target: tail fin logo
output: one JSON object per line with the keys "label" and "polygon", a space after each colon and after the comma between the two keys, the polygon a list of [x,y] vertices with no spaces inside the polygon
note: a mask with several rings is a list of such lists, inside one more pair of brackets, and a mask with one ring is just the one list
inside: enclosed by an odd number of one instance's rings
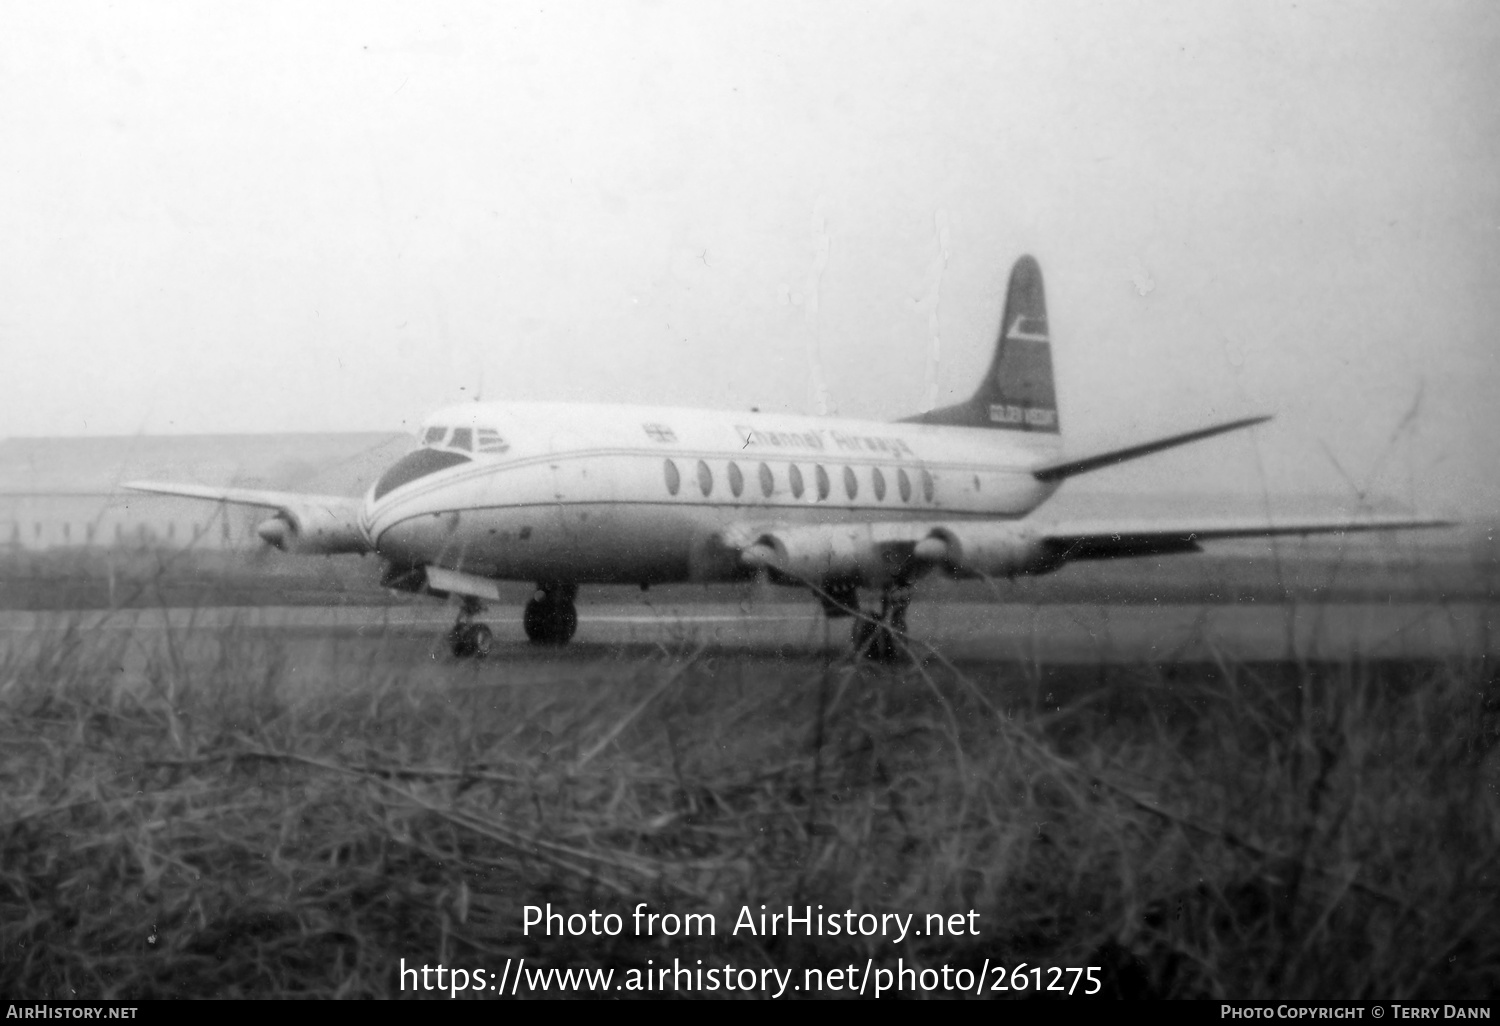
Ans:
{"label": "tail fin logo", "polygon": [[1040,266],[1032,256],[1018,258],[1011,272],[991,363],[974,394],[966,401],[909,418],[920,423],[1059,434],[1060,430],[1053,376],[1049,325]]}
{"label": "tail fin logo", "polygon": [[1045,343],[1050,342],[1045,314],[1041,316],[1021,314],[1017,314],[1004,335],[1006,340],[1025,341]]}

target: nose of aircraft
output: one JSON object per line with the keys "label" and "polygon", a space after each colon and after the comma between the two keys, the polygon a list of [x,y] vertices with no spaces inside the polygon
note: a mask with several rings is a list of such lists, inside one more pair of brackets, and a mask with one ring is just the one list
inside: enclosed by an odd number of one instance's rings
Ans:
{"label": "nose of aircraft", "polygon": [[434,561],[449,543],[457,520],[457,513],[420,509],[411,503],[386,497],[376,498],[374,490],[364,500],[364,530],[375,553],[392,560],[413,565]]}
{"label": "nose of aircraft", "polygon": [[421,448],[408,453],[390,465],[364,497],[362,508],[362,527],[372,547],[379,553],[395,558],[407,558],[413,550],[431,550],[433,543],[441,544],[439,537],[450,524],[435,523],[414,505],[405,487],[437,473],[470,463],[470,456],[450,451]]}
{"label": "nose of aircraft", "polygon": [[378,550],[378,541],[375,531],[376,507],[377,503],[374,497],[374,486],[365,492],[361,503],[359,519],[361,529],[364,533],[372,549]]}

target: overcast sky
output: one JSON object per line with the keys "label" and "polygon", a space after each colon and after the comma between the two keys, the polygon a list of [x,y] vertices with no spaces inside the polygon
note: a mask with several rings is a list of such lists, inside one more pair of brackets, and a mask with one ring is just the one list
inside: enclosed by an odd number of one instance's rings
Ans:
{"label": "overcast sky", "polygon": [[1460,3],[542,3],[7,4],[0,13],[0,344],[7,386],[0,435],[408,429],[433,407],[471,397],[660,403],[893,418],[968,395],[989,358],[1010,263],[1032,252],[1047,279],[1063,432],[1080,449],[1252,412],[1276,413],[1272,426],[1097,476],[1092,487],[1382,494],[1417,506],[1493,514],[1500,505],[1500,8],[1490,0]]}

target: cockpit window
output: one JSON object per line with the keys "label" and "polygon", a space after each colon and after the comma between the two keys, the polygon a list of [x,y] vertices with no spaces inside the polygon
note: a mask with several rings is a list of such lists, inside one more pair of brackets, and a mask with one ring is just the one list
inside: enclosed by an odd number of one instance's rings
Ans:
{"label": "cockpit window", "polygon": [[430,426],[425,431],[422,439],[423,445],[436,445],[441,443],[447,432],[446,426]]}
{"label": "cockpit window", "polygon": [[489,428],[479,428],[477,432],[477,451],[483,453],[504,453],[511,447],[496,430]]}
{"label": "cockpit window", "polygon": [[418,479],[445,469],[469,462],[469,457],[453,452],[428,448],[421,448],[402,457],[385,472],[374,487],[374,499],[379,499],[394,489]]}
{"label": "cockpit window", "polygon": [[455,428],[449,441],[449,447],[465,451],[471,450],[472,446],[472,439],[473,431],[469,428]]}

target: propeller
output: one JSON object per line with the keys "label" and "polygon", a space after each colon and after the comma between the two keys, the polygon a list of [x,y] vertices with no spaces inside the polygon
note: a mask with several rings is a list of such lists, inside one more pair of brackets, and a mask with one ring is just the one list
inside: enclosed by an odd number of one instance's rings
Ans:
{"label": "propeller", "polygon": [[296,527],[282,513],[259,523],[255,530],[257,535],[270,546],[283,552],[288,551],[291,542],[296,534]]}

